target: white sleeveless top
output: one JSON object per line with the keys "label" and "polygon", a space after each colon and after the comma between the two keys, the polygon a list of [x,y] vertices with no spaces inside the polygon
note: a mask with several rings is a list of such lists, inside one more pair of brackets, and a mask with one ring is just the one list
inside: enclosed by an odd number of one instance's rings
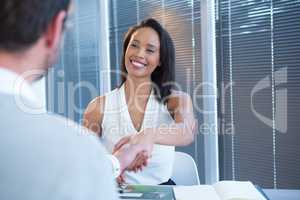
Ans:
{"label": "white sleeveless top", "polygon": [[[126,101],[124,84],[119,88],[117,88],[105,95],[105,103],[104,114],[102,124],[102,141],[107,150],[111,153],[114,146],[122,137],[133,134],[138,134],[131,120]],[[155,144],[153,148],[152,156],[148,161],[148,165],[141,171],[136,173],[126,171],[124,174],[126,183],[131,184],[147,184],[156,185],[167,181],[171,176],[174,159],[174,146],[158,145]],[[164,104],[158,102],[153,92],[152,91],[147,103],[143,123],[141,129],[162,127],[170,125],[175,123],[167,108]]]}

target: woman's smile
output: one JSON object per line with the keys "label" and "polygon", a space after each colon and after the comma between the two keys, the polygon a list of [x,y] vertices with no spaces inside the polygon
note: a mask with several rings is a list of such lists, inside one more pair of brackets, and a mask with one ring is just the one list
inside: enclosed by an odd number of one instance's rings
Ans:
{"label": "woman's smile", "polygon": [[130,59],[130,63],[135,67],[138,68],[143,68],[147,66],[148,65],[144,62],[140,61],[137,59]]}

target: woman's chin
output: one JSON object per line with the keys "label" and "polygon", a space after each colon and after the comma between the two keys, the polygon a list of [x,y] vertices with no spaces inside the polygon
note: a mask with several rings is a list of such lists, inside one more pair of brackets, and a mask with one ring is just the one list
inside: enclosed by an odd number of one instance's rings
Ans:
{"label": "woman's chin", "polygon": [[151,76],[151,74],[143,72],[137,71],[133,71],[135,72],[130,72],[128,73],[129,77],[129,78],[140,79],[150,78]]}
{"label": "woman's chin", "polygon": [[133,76],[142,76],[142,77],[146,76],[150,76],[152,74],[148,74],[150,73],[148,72],[146,67],[140,68],[136,67],[132,67],[129,69],[127,69],[128,73]]}

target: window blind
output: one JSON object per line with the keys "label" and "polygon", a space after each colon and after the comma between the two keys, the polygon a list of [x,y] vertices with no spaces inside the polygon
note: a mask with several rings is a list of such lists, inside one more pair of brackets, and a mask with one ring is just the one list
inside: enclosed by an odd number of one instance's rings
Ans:
{"label": "window blind", "polygon": [[299,153],[300,137],[299,132],[300,128],[299,121],[300,114],[299,110],[300,68],[300,0],[249,0],[245,1],[229,0],[219,0],[217,9],[219,14],[217,20],[217,34],[218,48],[217,55],[220,98],[219,115],[220,125],[220,162],[222,167],[220,171],[221,179],[249,180],[265,188],[299,188],[300,184],[300,151]]}
{"label": "window blind", "polygon": [[68,29],[67,28],[64,39],[64,45],[61,49],[61,53],[58,62],[50,72],[47,78],[47,104],[48,110],[72,119],[78,122],[82,119],[82,115],[88,103],[96,96],[100,95],[100,83],[99,85],[100,71],[101,67],[99,63],[100,50],[99,48],[100,32],[99,34],[100,21],[99,2],[95,0],[89,0],[85,1],[75,0],[75,11],[68,21],[73,26]]}

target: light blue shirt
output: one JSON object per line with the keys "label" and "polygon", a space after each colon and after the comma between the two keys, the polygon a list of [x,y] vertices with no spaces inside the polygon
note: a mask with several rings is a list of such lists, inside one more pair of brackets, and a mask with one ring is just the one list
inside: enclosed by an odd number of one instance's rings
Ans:
{"label": "light blue shirt", "polygon": [[[31,112],[16,102],[16,98],[19,94],[7,88],[13,88],[14,79],[19,77],[13,73],[0,69],[1,86],[0,91],[0,156],[1,160],[0,169],[0,199],[7,200],[52,200],[59,199],[82,200],[112,200],[117,199],[116,190],[110,161],[105,156],[106,152],[98,140],[86,130],[69,120],[53,114],[41,113],[37,114]],[[25,82],[25,90],[21,103],[21,105],[33,105],[30,89]],[[10,77],[3,78],[5,74]]]}

